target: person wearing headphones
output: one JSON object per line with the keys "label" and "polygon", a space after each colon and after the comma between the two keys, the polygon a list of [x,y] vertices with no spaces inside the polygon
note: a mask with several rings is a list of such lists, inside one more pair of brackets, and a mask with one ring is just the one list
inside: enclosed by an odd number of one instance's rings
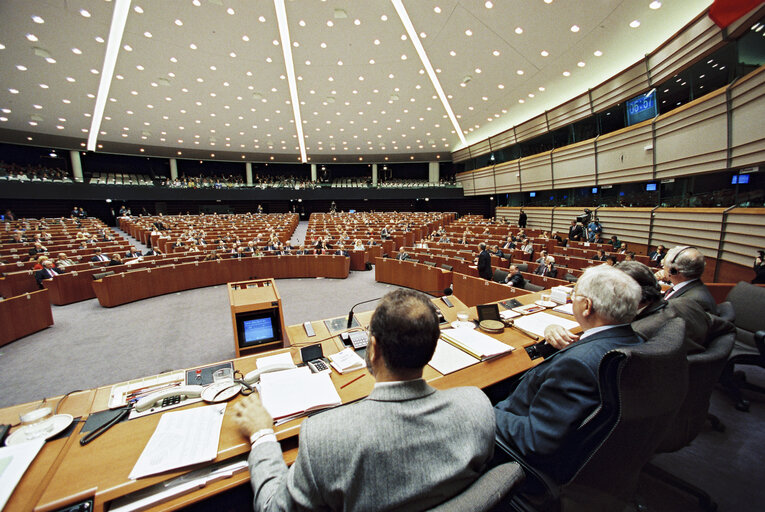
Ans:
{"label": "person wearing headphones", "polygon": [[706,311],[712,314],[717,314],[717,305],[708,288],[700,279],[705,267],[705,260],[703,255],[698,249],[688,246],[676,246],[669,251],[663,260],[664,274],[673,286],[664,295],[665,300],[670,300],[681,297],[689,298],[697,302]]}

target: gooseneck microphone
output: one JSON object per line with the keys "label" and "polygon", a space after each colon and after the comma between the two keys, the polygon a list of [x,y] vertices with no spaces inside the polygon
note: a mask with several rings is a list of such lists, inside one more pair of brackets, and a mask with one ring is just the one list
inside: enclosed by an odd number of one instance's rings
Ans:
{"label": "gooseneck microphone", "polygon": [[[352,306],[348,314],[348,318],[347,322],[346,329],[350,329],[352,325],[354,316],[354,307],[367,303],[377,301],[384,297],[379,297],[371,299],[365,300],[357,303]],[[442,293],[445,297],[454,294],[451,288],[447,287],[446,289],[440,290],[427,291],[423,292],[428,294],[433,293]]]}

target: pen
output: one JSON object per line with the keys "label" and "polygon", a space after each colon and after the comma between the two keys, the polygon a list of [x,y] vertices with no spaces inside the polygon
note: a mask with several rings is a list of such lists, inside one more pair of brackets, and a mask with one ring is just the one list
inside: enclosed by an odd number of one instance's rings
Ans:
{"label": "pen", "polygon": [[513,325],[510,326],[519,331],[526,336],[534,340],[535,341],[539,341],[540,339],[539,337],[528,332],[527,331],[512,324]]}
{"label": "pen", "polygon": [[342,385],[341,385],[340,389],[342,389],[355,382],[365,376],[365,374],[362,374],[354,379]]}

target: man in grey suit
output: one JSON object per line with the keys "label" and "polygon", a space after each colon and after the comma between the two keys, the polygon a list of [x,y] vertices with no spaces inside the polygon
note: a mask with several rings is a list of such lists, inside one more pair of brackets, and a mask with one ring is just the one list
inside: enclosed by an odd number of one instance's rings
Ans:
{"label": "man in grey suit", "polygon": [[703,254],[694,247],[686,246],[676,246],[669,251],[663,260],[664,274],[672,284],[672,288],[668,290],[664,297],[667,301],[682,297],[689,298],[699,303],[704,310],[712,314],[717,314],[717,305],[708,288],[700,279],[705,267],[705,260]]}
{"label": "man in grey suit", "polygon": [[403,289],[389,293],[381,300],[372,317],[367,357],[369,368],[377,381],[371,394],[364,400],[326,411],[306,419],[301,426],[298,458],[288,470],[272,430],[273,422],[255,394],[235,405],[236,421],[241,431],[252,443],[249,461],[256,510],[424,510],[444,502],[467,488],[481,473],[493,454],[494,434],[494,415],[489,401],[478,388],[433,389],[422,378],[423,368],[432,357],[440,333],[434,305],[419,291]]}

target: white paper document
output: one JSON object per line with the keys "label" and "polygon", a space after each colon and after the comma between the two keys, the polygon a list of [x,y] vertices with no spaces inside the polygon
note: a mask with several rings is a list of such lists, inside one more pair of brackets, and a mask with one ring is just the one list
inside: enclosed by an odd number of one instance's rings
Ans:
{"label": "white paper document", "polygon": [[441,374],[446,375],[475,364],[480,361],[466,352],[440,339],[439,338],[433,357],[428,364]]}
{"label": "white paper document", "polygon": [[263,374],[260,381],[260,395],[263,405],[275,420],[299,416],[309,411],[340,405],[342,402],[329,374],[325,373],[312,373],[308,367],[300,367],[295,369]]}
{"label": "white paper document", "polygon": [[328,356],[331,362],[331,365],[341,374],[361,369],[366,367],[366,362],[351,348],[349,347],[339,352]]}
{"label": "white paper document", "polygon": [[256,369],[262,369],[265,367],[280,365],[284,364],[291,365],[295,365],[293,360],[290,351],[269,356],[263,357],[256,359]]}
{"label": "white paper document", "polygon": [[466,352],[472,356],[482,360],[497,356],[501,354],[508,353],[513,350],[512,346],[506,344],[476,330],[468,329],[446,329],[441,331],[441,337],[447,342]]}
{"label": "white paper document", "polygon": [[547,326],[555,324],[563,327],[568,330],[575,328],[579,326],[577,322],[543,312],[538,313],[522,317],[514,320],[514,325],[523,330],[544,338],[544,331]]}
{"label": "white paper document", "polygon": [[568,304],[563,304],[553,308],[553,311],[573,316],[573,303],[566,303]]}
{"label": "white paper document", "polygon": [[131,480],[203,462],[211,461],[217,456],[221,426],[227,404],[214,405],[173,412],[164,413],[160,419],[155,431],[144,449],[129,476]]}
{"label": "white paper document", "polygon": [[2,510],[13,492],[16,486],[24,474],[45,443],[45,439],[36,439],[31,441],[7,447],[0,448],[0,510]]}

